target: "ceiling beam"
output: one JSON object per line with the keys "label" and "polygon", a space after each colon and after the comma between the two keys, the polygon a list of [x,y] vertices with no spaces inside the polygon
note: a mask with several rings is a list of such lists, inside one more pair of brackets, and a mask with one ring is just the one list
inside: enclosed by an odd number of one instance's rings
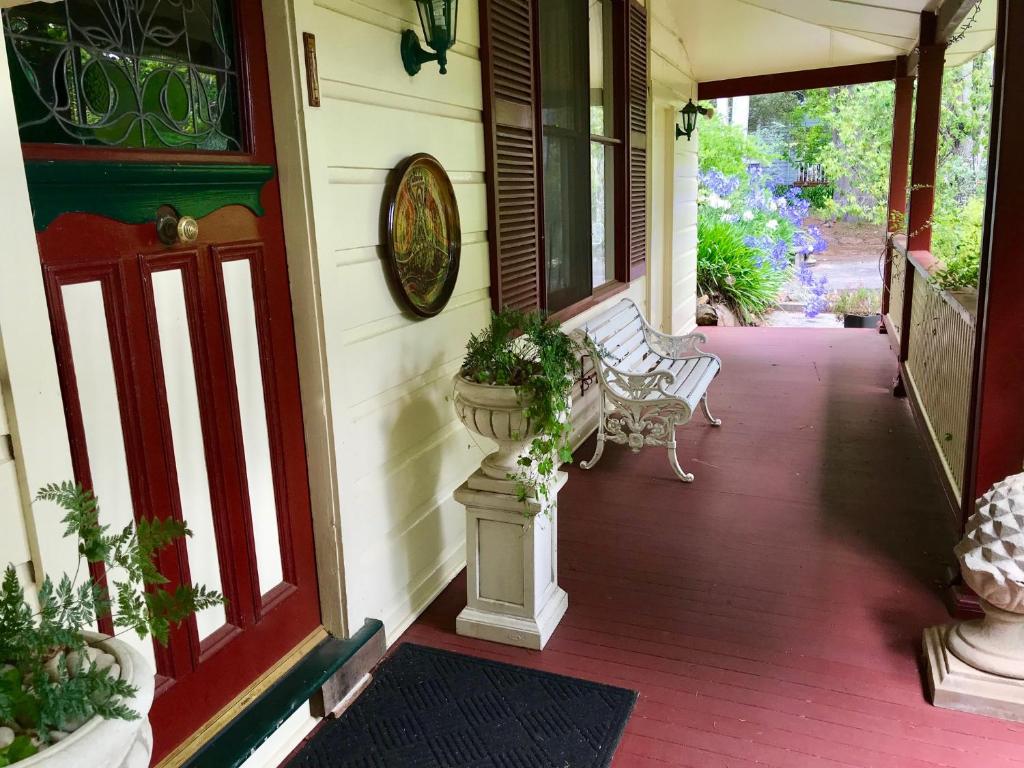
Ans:
{"label": "ceiling beam", "polygon": [[936,32],[935,43],[946,43],[960,28],[967,16],[981,0],[945,0],[938,10],[938,22]]}
{"label": "ceiling beam", "polygon": [[703,100],[740,96],[744,96],[832,87],[890,80],[898,75],[896,59],[878,62],[753,76],[698,83],[698,99]]}

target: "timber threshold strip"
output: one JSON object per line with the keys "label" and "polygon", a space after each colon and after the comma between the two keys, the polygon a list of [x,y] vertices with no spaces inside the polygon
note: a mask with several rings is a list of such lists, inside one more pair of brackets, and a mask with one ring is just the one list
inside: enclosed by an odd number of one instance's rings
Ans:
{"label": "timber threshold strip", "polygon": [[383,625],[379,620],[367,619],[363,627],[348,640],[331,636],[321,627],[308,636],[296,649],[260,678],[196,732],[190,740],[181,745],[158,764],[156,768],[233,768],[240,765],[296,711],[307,702],[335,675],[365,649],[373,652],[373,644],[379,641],[381,651],[368,664],[367,670],[376,664],[383,649]]}

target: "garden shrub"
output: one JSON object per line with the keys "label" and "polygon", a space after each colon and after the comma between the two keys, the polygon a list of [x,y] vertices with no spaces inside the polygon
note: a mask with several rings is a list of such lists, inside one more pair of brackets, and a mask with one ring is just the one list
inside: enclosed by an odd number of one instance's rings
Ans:
{"label": "garden shrub", "polygon": [[707,295],[719,297],[745,323],[752,322],[775,306],[778,294],[788,273],[775,268],[758,247],[748,244],[741,229],[708,213],[702,213],[698,219],[698,256],[697,277],[698,289]]}
{"label": "garden shrub", "polygon": [[736,177],[742,181],[746,179],[747,166],[749,162],[766,163],[773,158],[766,146],[755,136],[749,135],[737,126],[730,125],[719,119],[700,120],[699,131],[699,168],[702,173],[716,171],[727,177]]}
{"label": "garden shrub", "polygon": [[808,201],[814,211],[824,213],[828,211],[833,199],[835,192],[835,188],[833,184],[819,184],[819,185],[803,187],[800,193],[801,198]]}
{"label": "garden shrub", "polygon": [[974,197],[961,210],[947,204],[933,215],[932,236],[932,252],[941,262],[942,266],[932,277],[933,283],[943,290],[954,290],[970,287],[977,287],[979,274],[984,219],[985,201],[980,197]]}

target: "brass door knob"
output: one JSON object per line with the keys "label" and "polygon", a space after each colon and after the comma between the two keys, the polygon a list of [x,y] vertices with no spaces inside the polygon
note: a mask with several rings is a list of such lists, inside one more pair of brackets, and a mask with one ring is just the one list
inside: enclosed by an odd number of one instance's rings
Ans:
{"label": "brass door knob", "polygon": [[190,243],[197,240],[199,233],[199,229],[198,222],[192,216],[182,216],[177,223],[177,233],[179,241],[185,243]]}

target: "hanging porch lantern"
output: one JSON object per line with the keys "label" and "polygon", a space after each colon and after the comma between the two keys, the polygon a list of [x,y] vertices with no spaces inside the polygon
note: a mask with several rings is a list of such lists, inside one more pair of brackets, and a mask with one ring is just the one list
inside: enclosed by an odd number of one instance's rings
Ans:
{"label": "hanging porch lantern", "polygon": [[698,115],[710,116],[713,113],[711,109],[694,104],[693,99],[689,99],[687,103],[680,111],[683,123],[681,128],[677,122],[676,129],[676,139],[685,135],[688,141],[691,140],[692,135],[696,129]]}
{"label": "hanging porch lantern", "polygon": [[458,0],[415,0],[419,14],[425,43],[435,52],[426,51],[422,48],[415,32],[411,29],[403,32],[401,40],[401,56],[408,75],[416,75],[420,70],[423,63],[437,60],[441,74],[446,74],[447,52],[455,43],[457,30]]}

